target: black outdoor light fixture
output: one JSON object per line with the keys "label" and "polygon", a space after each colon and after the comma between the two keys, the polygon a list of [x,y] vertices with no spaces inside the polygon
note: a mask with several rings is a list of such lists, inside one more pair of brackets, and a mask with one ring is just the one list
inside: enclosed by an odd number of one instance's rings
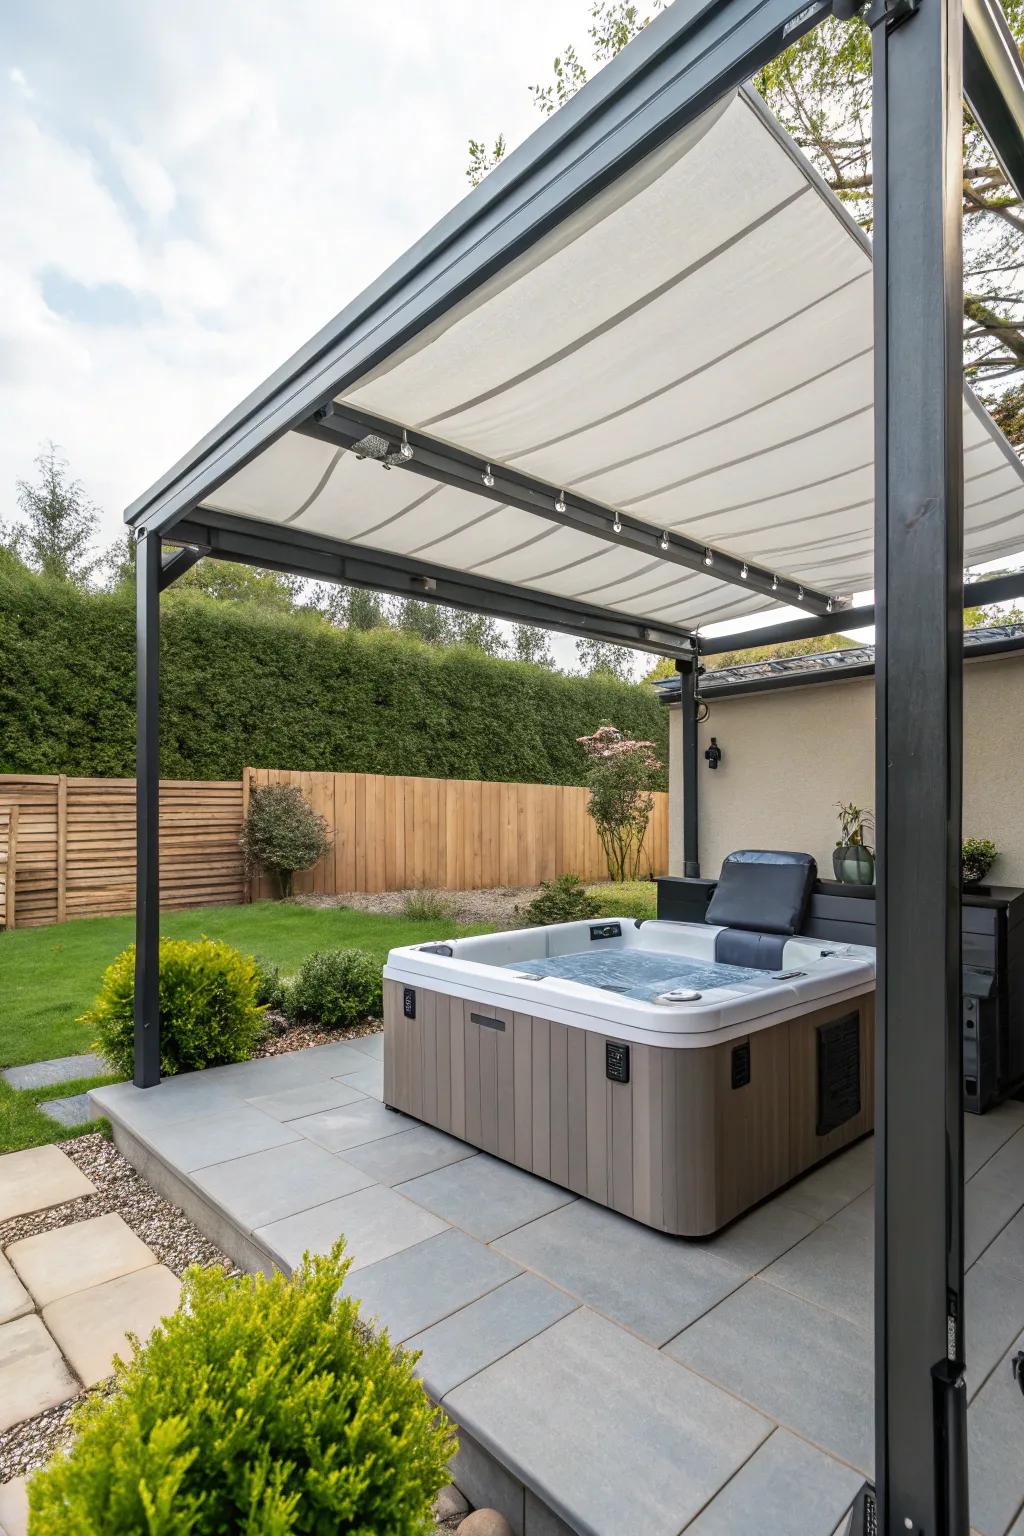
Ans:
{"label": "black outdoor light fixture", "polygon": [[711,770],[717,770],[722,760],[723,755],[722,750],[717,743],[716,737],[712,736],[708,748],[704,751],[704,756]]}

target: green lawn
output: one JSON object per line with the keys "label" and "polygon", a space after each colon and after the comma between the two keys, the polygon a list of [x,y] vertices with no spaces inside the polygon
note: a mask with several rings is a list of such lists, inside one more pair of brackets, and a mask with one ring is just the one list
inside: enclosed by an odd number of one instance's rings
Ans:
{"label": "green lawn", "polygon": [[647,919],[656,918],[657,896],[657,885],[649,879],[617,884],[605,882],[587,887],[590,893],[600,904],[600,915],[614,917],[632,917]]}
{"label": "green lawn", "polygon": [[[104,969],[134,938],[133,916],[73,920],[59,925],[0,933],[0,1067],[87,1051],[92,1043],[88,1028],[76,1021],[96,995]],[[165,936],[186,938],[211,937],[278,964],[286,974],[294,973],[305,956],[314,950],[352,946],[362,948],[384,960],[389,948],[436,938],[438,925],[338,908],[325,909],[265,902],[246,905],[164,914],[161,927]],[[481,926],[456,930],[467,933],[487,931]]]}

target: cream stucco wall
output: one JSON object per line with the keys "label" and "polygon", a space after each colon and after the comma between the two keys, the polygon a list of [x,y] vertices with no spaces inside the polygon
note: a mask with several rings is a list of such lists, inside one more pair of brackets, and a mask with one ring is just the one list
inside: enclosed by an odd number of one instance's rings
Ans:
{"label": "cream stucco wall", "polygon": [[[831,877],[831,854],[835,841],[835,802],[843,800],[874,807],[873,678],[787,688],[711,702],[711,714],[700,730],[701,754],[714,734],[724,755],[718,771],[711,772],[702,756],[699,768],[701,869],[715,876],[726,853],[743,847],[792,849],[813,852],[823,873]],[[990,837],[1001,851],[991,878],[1002,884],[1024,885],[1024,655],[970,661],[965,669],[964,836]],[[678,706],[672,706],[670,724],[670,867],[676,874],[682,871],[681,717]]]}

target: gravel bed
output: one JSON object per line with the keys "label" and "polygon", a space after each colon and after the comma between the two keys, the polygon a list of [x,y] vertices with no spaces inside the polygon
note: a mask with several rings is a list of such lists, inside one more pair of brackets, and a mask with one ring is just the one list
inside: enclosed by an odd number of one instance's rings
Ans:
{"label": "gravel bed", "polygon": [[[98,1132],[61,1142],[61,1148],[96,1187],[96,1192],[46,1210],[12,1218],[0,1225],[0,1249],[21,1238],[114,1212],[120,1215],[137,1236],[149,1246],[159,1260],[180,1277],[189,1265],[220,1265],[232,1273],[237,1272],[231,1260],[197,1229],[182,1211],[159,1196],[103,1134]],[[42,1465],[70,1436],[70,1418],[80,1395],[0,1434],[0,1484]]]}
{"label": "gravel bed", "polygon": [[370,1020],[361,1025],[343,1028],[327,1028],[310,1024],[290,1024],[281,1013],[269,1011],[265,1016],[268,1026],[268,1033],[258,1050],[254,1053],[256,1057],[269,1057],[311,1047],[359,1038],[381,1032],[383,1026],[381,1020]]}
{"label": "gravel bed", "polygon": [[[514,921],[516,907],[525,907],[539,892],[538,885],[521,888],[503,887],[479,890],[445,891],[438,893],[453,908],[453,920],[462,923],[491,923],[504,928]],[[421,896],[424,892],[414,890],[374,893],[352,892],[329,895],[303,895],[295,898],[299,904],[325,908],[343,907],[383,915],[401,915],[407,898]]]}

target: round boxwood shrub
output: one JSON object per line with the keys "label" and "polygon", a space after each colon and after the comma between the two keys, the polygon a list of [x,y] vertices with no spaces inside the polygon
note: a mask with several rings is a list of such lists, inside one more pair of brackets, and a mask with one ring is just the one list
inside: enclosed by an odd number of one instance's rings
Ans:
{"label": "round boxwood shrub", "polygon": [[186,1273],[181,1309],[157,1328],[129,1365],[119,1365],[114,1394],[87,1398],[76,1415],[73,1445],[32,1478],[29,1495],[31,1536],[186,1536],[245,1531],[251,1536],[284,1536],[288,1533],[426,1535],[432,1528],[431,1503],[448,1478],[446,1464],[455,1447],[452,1432],[413,1374],[414,1355],[394,1350],[385,1333],[374,1337],[358,1319],[358,1302],[338,1295],[348,1267],[340,1242],[328,1257],[306,1258],[294,1276],[228,1278],[218,1267]]}
{"label": "round boxwood shrub", "polygon": [[[264,1033],[263,1008],[258,1000],[259,972],[255,961],[226,944],[204,938],[198,941],[162,940],[159,952],[160,1066],[162,1076],[248,1059]],[[92,1027],[97,1048],[115,1070],[130,1078],[134,1060],[134,986],[135,946],[123,951],[106,970],[99,996],[81,1020]]]}
{"label": "round boxwood shrub", "polygon": [[316,952],[307,957],[288,990],[285,1005],[287,1016],[294,1022],[315,1021],[327,1027],[348,1027],[382,1015],[382,968],[379,961],[360,949],[344,948],[331,951]]}
{"label": "round boxwood shrub", "polygon": [[539,894],[523,908],[516,908],[517,926],[530,927],[586,920],[599,915],[600,903],[590,895],[583,881],[576,874],[566,873],[553,880],[541,883]]}

